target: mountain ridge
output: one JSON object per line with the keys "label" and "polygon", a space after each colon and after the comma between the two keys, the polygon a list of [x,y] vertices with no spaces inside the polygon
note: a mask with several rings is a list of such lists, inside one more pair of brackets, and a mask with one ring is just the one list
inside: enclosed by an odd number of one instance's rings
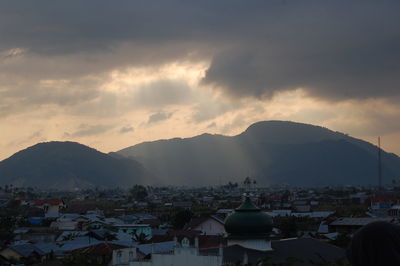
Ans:
{"label": "mountain ridge", "polygon": [[[286,182],[297,185],[312,185],[316,183],[311,180],[317,180],[320,175],[320,185],[337,184],[347,181],[351,184],[376,184],[377,162],[376,158],[378,149],[375,145],[340,132],[333,131],[323,127],[301,123],[273,120],[254,123],[241,133],[234,136],[204,134],[189,138],[178,138],[141,143],[116,152],[127,157],[132,156],[153,172],[161,179],[169,182],[189,185],[193,183],[198,185],[215,184],[220,180],[226,181],[240,181],[244,176],[251,175],[257,178],[260,184],[275,184]],[[386,181],[400,177],[400,159],[396,154],[382,152],[383,164]],[[321,166],[310,163],[314,160],[319,162]],[[357,157],[363,159],[361,164],[357,161]],[[329,177],[327,181],[323,181],[325,176]],[[297,154],[297,158],[293,158],[292,154]],[[293,168],[293,173],[287,170]],[[323,170],[330,169],[329,173]],[[309,180],[302,183],[301,180]],[[337,148],[341,147],[342,151]]]}
{"label": "mountain ridge", "polygon": [[[76,142],[46,142],[37,144],[22,150],[0,162],[0,185],[11,184],[18,186],[33,186],[45,188],[61,188],[65,189],[106,187],[129,187],[135,184],[152,185],[172,185],[203,186],[223,184],[229,182],[241,182],[246,175],[255,178],[260,185],[289,184],[303,186],[346,184],[353,185],[376,185],[378,173],[377,153],[378,149],[375,145],[340,132],[336,132],[323,127],[280,120],[255,122],[241,133],[233,136],[206,133],[189,138],[176,138],[145,142],[106,154]],[[400,177],[400,158],[395,154],[382,151],[382,164],[384,184]]]}
{"label": "mountain ridge", "polygon": [[0,184],[13,184],[17,186],[33,186],[41,188],[63,188],[69,190],[77,188],[111,187],[122,186],[129,186],[139,183],[145,183],[147,178],[151,175],[145,170],[141,164],[133,160],[124,157],[118,158],[112,156],[108,154],[102,153],[90,147],[75,142],[65,141],[67,142],[54,141],[50,142],[42,142],[17,152],[8,158],[0,162]]}

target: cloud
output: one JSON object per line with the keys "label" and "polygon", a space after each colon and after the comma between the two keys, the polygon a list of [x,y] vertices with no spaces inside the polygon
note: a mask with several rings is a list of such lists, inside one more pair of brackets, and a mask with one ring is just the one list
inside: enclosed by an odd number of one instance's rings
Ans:
{"label": "cloud", "polygon": [[78,127],[78,129],[72,133],[65,133],[64,136],[67,137],[83,137],[97,135],[102,134],[114,128],[114,125],[106,125],[100,124],[96,125],[82,124]]}
{"label": "cloud", "polygon": [[227,101],[220,97],[211,98],[210,97],[199,99],[197,104],[193,108],[193,112],[189,120],[199,123],[211,120],[223,115],[229,112],[242,108],[243,104],[239,101]]}
{"label": "cloud", "polygon": [[209,129],[214,128],[218,125],[214,122],[213,122],[209,124],[208,124],[206,128]]}
{"label": "cloud", "polygon": [[[348,99],[360,99],[399,96],[400,57],[398,27],[400,19],[397,13],[400,2],[394,1],[379,3],[375,1],[351,2],[346,3],[313,1],[290,2],[284,1],[257,1],[249,2],[225,0],[219,1],[168,1],[144,2],[123,0],[116,3],[105,0],[90,0],[78,3],[45,1],[29,4],[16,1],[0,2],[0,25],[11,25],[0,29],[0,58],[6,56],[7,62],[0,65],[0,72],[26,78],[26,84],[31,84],[30,80],[69,80],[103,74],[115,69],[123,69],[130,66],[156,66],[182,60],[194,61],[211,60],[211,64],[203,80],[203,84],[210,85],[232,97],[270,97],[281,91],[303,88],[312,96],[337,101]],[[150,104],[156,104],[165,99],[174,102],[172,97],[167,97],[157,86],[181,86],[176,92],[182,92],[185,84],[169,84],[165,80],[142,91],[140,96]],[[160,94],[158,98],[144,91],[153,89]],[[59,99],[53,97],[48,99],[58,103]],[[30,85],[24,85],[27,91]]]}
{"label": "cloud", "polygon": [[142,85],[130,96],[132,99],[132,104],[137,106],[154,107],[162,107],[167,105],[180,104],[187,104],[191,99],[192,93],[191,89],[185,81],[181,80],[172,80],[162,79]]}
{"label": "cloud", "polygon": [[41,141],[45,141],[46,139],[47,138],[43,138],[43,132],[44,131],[40,130],[32,133],[26,137],[23,138],[18,140],[12,141],[7,145],[11,147],[19,146],[32,142],[33,140],[37,140],[36,141],[40,139]]}
{"label": "cloud", "polygon": [[400,96],[399,84],[400,80],[400,63],[396,62],[400,57],[400,51],[396,48],[400,43],[400,37],[396,40],[392,40],[379,50],[372,44],[367,43],[361,48],[345,50],[337,49],[322,52],[319,48],[310,51],[308,47],[282,47],[267,49],[256,47],[252,49],[225,51],[215,56],[202,82],[222,90],[228,95],[238,98],[243,97],[270,98],[280,92],[302,88],[311,96],[336,101],[351,99],[386,98],[393,96]]}
{"label": "cloud", "polygon": [[353,134],[353,135],[367,137],[376,137],[380,135],[394,134],[400,132],[400,120],[397,118],[400,117],[400,107],[385,100],[369,100],[365,101],[352,101],[340,104],[341,111],[339,112],[328,121],[328,125],[340,131]]}
{"label": "cloud", "polygon": [[79,78],[72,80],[31,80],[23,78],[19,79],[14,77],[3,74],[0,74],[0,82],[2,82],[0,86],[0,96],[1,100],[0,105],[0,113],[2,116],[6,116],[23,112],[31,111],[40,107],[41,106],[54,105],[62,107],[69,108],[81,103],[87,102],[96,98],[99,96],[99,88],[100,80],[93,78]]}
{"label": "cloud", "polygon": [[147,124],[151,124],[165,120],[169,119],[173,114],[171,111],[171,113],[163,112],[165,111],[160,111],[158,112],[153,114],[149,116]]}
{"label": "cloud", "polygon": [[119,132],[119,133],[123,134],[127,133],[134,132],[134,128],[130,126],[124,126],[126,127],[122,127]]}
{"label": "cloud", "polygon": [[[57,139],[64,135],[78,139],[91,135],[90,141],[108,149],[117,141],[121,147],[131,141],[131,135],[121,133],[129,130],[129,120],[140,126],[135,130],[136,141],[201,133],[205,127],[215,122],[214,133],[236,134],[245,126],[257,120],[283,118],[322,124],[351,133],[356,132],[363,136],[383,132],[398,132],[400,68],[399,1],[348,1],[344,3],[314,0],[306,1],[244,1],[238,0],[138,1],[122,0],[117,3],[108,0],[62,1],[43,0],[30,3],[18,1],[0,1],[0,116],[2,126],[9,130],[8,139],[17,141],[26,138],[20,131],[19,125],[30,118],[29,134],[43,128],[43,138]],[[303,93],[289,102],[275,100],[299,91]],[[381,100],[373,108],[366,106],[375,100]],[[54,129],[52,122],[60,122],[64,125]],[[260,110],[251,110],[251,106],[263,106]],[[100,138],[108,138],[108,145]]]}

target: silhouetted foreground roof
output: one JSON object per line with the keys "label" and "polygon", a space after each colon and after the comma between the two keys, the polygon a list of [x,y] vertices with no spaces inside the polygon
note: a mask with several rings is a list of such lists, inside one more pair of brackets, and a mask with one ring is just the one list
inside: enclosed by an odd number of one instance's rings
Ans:
{"label": "silhouetted foreground roof", "polygon": [[[272,241],[272,251],[261,251],[247,248],[237,245],[228,246],[223,248],[223,260],[226,264],[231,263],[242,262],[246,252],[248,258],[248,262],[253,264],[258,262],[262,259],[266,257],[268,262],[277,263],[281,263],[294,260],[299,262],[290,265],[314,265],[321,263],[333,262],[345,258],[345,253],[344,249],[335,246],[312,238],[300,238],[296,239],[291,239],[276,241]],[[205,250],[201,253],[209,252],[214,254],[218,252],[218,248],[212,248]]]}
{"label": "silhouetted foreground roof", "polygon": [[119,249],[128,248],[128,246],[121,245],[109,243],[100,243],[100,244],[88,246],[86,247],[76,249],[71,251],[72,254],[81,254],[102,255],[107,255],[112,256],[113,249],[114,250]]}

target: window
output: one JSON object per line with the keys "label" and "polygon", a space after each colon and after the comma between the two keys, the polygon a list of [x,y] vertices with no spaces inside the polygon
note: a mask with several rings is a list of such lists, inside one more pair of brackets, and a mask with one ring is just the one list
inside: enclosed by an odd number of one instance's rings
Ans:
{"label": "window", "polygon": [[190,246],[189,241],[187,238],[185,238],[183,239],[181,245],[182,243],[182,247],[189,247]]}
{"label": "window", "polygon": [[129,254],[129,261],[133,261],[134,260],[134,256],[133,251],[130,251]]}
{"label": "window", "polygon": [[121,264],[122,262],[122,253],[123,252],[119,251],[117,253],[117,264]]}

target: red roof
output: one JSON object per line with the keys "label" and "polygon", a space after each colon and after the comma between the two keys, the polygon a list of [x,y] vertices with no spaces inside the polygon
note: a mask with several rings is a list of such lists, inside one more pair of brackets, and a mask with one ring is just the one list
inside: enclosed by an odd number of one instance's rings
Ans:
{"label": "red roof", "polygon": [[377,195],[371,198],[371,202],[395,202],[396,200],[396,198],[392,196],[384,195]]}
{"label": "red roof", "polygon": [[82,254],[101,255],[105,255],[112,256],[112,252],[117,249],[128,248],[128,246],[121,245],[109,243],[102,243],[94,245],[76,249],[71,251],[72,254]]}
{"label": "red roof", "polygon": [[38,206],[46,204],[51,205],[58,205],[63,204],[63,201],[59,199],[43,199],[41,200],[35,200],[35,204],[34,205]]}

